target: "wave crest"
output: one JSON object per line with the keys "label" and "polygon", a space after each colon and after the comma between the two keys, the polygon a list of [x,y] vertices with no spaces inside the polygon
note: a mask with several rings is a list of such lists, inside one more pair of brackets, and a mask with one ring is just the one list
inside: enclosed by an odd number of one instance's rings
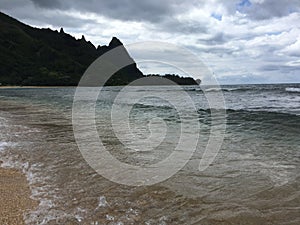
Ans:
{"label": "wave crest", "polygon": [[289,88],[285,88],[285,91],[290,92],[296,93],[300,93],[300,88],[290,87]]}

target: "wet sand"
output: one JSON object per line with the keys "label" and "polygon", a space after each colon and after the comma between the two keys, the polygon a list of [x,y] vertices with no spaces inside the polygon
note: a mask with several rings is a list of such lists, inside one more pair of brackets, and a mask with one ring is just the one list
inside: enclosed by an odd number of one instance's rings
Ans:
{"label": "wet sand", "polygon": [[0,224],[5,225],[20,225],[24,224],[23,216],[25,212],[37,206],[37,202],[36,202],[30,198],[30,190],[25,175],[18,171],[14,169],[8,169],[0,168]]}

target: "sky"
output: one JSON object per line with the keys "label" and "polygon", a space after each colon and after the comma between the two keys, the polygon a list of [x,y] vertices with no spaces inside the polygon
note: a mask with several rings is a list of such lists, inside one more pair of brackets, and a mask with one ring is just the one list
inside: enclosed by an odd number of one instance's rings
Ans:
{"label": "sky", "polygon": [[[173,44],[187,49],[200,58],[221,84],[262,83],[300,83],[300,0],[161,0],[28,0],[0,0],[0,11],[5,13],[27,24],[37,27],[48,27],[59,30],[62,26],[65,32],[79,38],[83,35],[95,45],[107,45],[113,36],[118,37],[125,45],[145,41],[161,41]],[[153,63],[155,64],[137,64],[144,73],[177,73],[177,69]],[[161,54],[157,53],[157,59],[159,59]]]}

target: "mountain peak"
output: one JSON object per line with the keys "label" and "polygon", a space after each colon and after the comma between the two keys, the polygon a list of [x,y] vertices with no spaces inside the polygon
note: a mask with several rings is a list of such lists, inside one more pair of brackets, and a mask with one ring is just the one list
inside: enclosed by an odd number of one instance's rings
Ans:
{"label": "mountain peak", "polygon": [[123,44],[118,38],[114,37],[113,37],[109,44],[109,47],[114,48],[118,46],[123,45]]}

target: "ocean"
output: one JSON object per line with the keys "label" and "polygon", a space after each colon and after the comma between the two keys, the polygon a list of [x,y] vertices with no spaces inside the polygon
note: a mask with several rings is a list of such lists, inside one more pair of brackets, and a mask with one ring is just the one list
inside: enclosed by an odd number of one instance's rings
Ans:
{"label": "ocean", "polygon": [[[227,85],[221,87],[224,98],[226,112],[223,119],[212,117],[212,111],[221,111],[208,103],[206,94],[213,96],[218,90],[214,87],[204,87],[204,93],[199,86],[184,86],[180,88],[176,86],[143,86],[131,87],[126,91],[128,95],[115,102],[123,87],[104,87],[95,105],[95,124],[100,138],[107,151],[118,160],[126,164],[150,168],[170,156],[184,135],[190,137],[197,133],[198,138],[186,142],[185,149],[195,148],[190,157],[179,171],[151,185],[126,185],[135,177],[130,175],[110,178],[96,172],[86,159],[78,147],[78,141],[74,135],[74,113],[72,118],[73,101],[76,88],[71,87],[51,88],[0,88],[0,156],[2,167],[17,168],[24,172],[29,182],[33,198],[39,201],[38,207],[24,215],[26,224],[119,224],[162,224],[300,224],[300,84],[270,84],[268,85]],[[211,137],[211,130],[220,128],[220,124],[226,127],[220,148],[208,167],[199,171],[199,165]],[[90,146],[88,135],[94,131],[88,125],[81,130],[87,136],[81,146]],[[193,109],[185,106],[186,100],[182,97],[188,97],[194,104]],[[164,172],[174,168],[172,164],[163,166]],[[136,102],[129,96],[137,96],[142,97]],[[173,98],[177,100],[176,104],[166,101]],[[135,136],[128,135],[128,126]],[[179,95],[182,88],[186,95]],[[165,131],[165,135],[160,135],[161,129]],[[153,134],[154,138],[146,139]],[[182,112],[178,114],[178,106]],[[148,182],[141,176],[142,181]],[[116,110],[112,114],[113,106]]]}

